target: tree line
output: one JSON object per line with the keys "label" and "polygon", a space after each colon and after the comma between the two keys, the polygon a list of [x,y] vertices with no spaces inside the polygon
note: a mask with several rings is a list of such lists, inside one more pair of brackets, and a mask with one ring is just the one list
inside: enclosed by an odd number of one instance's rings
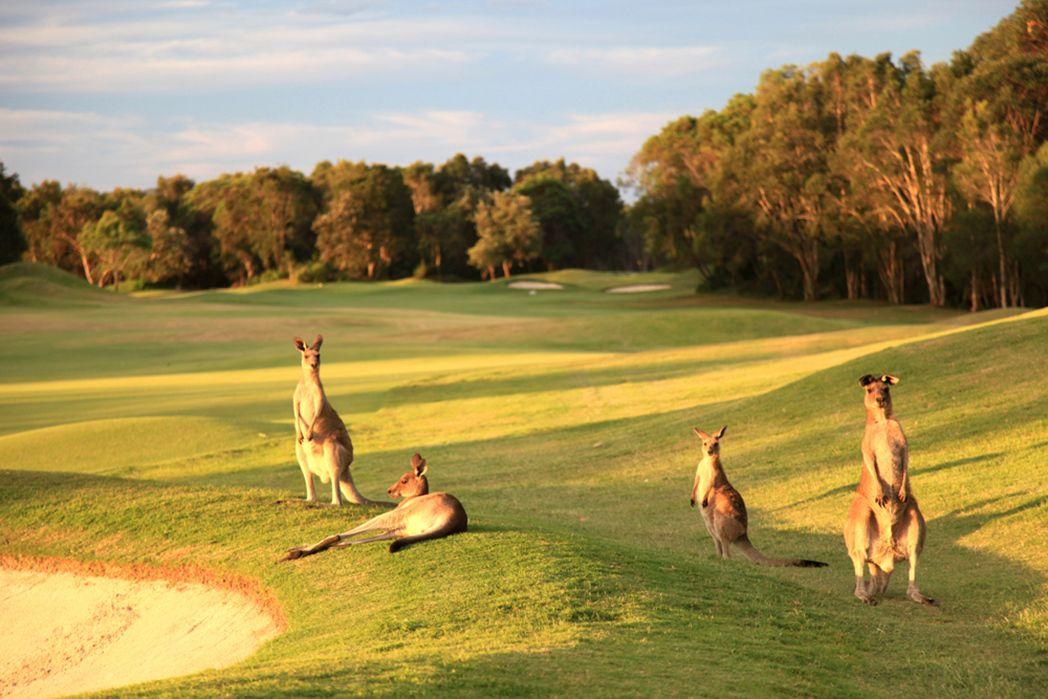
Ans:
{"label": "tree line", "polygon": [[412,275],[451,278],[510,276],[514,269],[556,269],[566,267],[619,268],[628,263],[618,235],[623,206],[617,187],[576,163],[540,161],[511,175],[500,165],[458,154],[439,166],[420,162],[404,167],[344,161],[318,163],[309,176],[285,166],[224,175],[198,183],[182,175],[160,177],[150,190],[118,188],[108,192],[48,180],[26,188],[0,164],[0,263],[23,259],[51,264],[79,274],[92,284],[109,287],[131,279],[140,284],[189,288],[244,284],[279,278],[307,281],[396,278]]}
{"label": "tree line", "polygon": [[638,196],[626,207],[617,187],[590,169],[562,160],[537,162],[514,173],[481,157],[455,156],[440,165],[420,162],[404,167],[343,161],[318,163],[309,176],[287,167],[264,167],[197,183],[181,175],[160,178],[150,190],[116,188],[108,193],[46,180],[27,189],[0,164],[0,263],[25,258],[73,270],[100,287],[128,280],[156,286],[211,287],[279,278],[307,281],[424,277],[473,279],[568,267],[608,269],[698,268],[704,285],[811,300],[825,296],[978,308],[1048,303],[1048,0],[1024,0],[1016,11],[947,62],[925,67],[918,54],[840,57],[837,53],[804,68],[790,65],[764,72],[753,94],[737,94],[722,109],[676,119],[646,141],[631,163],[627,183]]}
{"label": "tree line", "polygon": [[834,55],[806,67],[786,66],[763,73],[754,93],[737,95],[723,109],[677,119],[647,141],[632,161],[631,172],[640,197],[626,215],[651,264],[684,263],[698,267],[709,285],[749,288],[811,300],[824,295],[971,307],[1045,305],[1048,298],[1048,0],[1026,0],[1009,16],[946,62],[927,68],[915,52],[893,60],[889,53],[870,58]]}

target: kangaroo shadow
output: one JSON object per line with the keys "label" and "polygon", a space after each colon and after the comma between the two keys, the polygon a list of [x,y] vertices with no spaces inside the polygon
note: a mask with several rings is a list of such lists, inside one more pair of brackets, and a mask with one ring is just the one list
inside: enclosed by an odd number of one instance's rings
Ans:
{"label": "kangaroo shadow", "polygon": [[[925,475],[984,461],[991,460],[1003,456],[1003,452],[994,452],[985,454],[948,461],[928,467],[912,470],[911,475]],[[827,498],[835,497],[855,490],[857,486],[857,479],[844,485],[836,487],[819,494],[800,500],[788,503],[778,508],[772,508],[772,512],[791,510],[799,505],[809,504]]]}

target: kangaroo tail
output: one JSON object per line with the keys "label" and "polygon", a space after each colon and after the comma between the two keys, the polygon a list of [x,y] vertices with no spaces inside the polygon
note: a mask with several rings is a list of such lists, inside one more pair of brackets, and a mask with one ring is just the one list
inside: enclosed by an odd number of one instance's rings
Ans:
{"label": "kangaroo tail", "polygon": [[339,487],[344,498],[355,504],[360,505],[380,506],[390,508],[397,506],[393,502],[372,500],[365,497],[356,487],[348,468],[347,468],[345,474],[339,478]]}
{"label": "kangaroo tail", "polygon": [[445,535],[440,533],[434,534],[429,533],[417,535],[409,536],[397,539],[392,542],[389,547],[389,552],[394,553],[415,543],[439,537]]}
{"label": "kangaroo tail", "polygon": [[805,559],[791,559],[769,558],[756,549],[745,534],[734,541],[735,546],[751,561],[759,565],[781,567],[824,567],[828,565],[827,563]]}

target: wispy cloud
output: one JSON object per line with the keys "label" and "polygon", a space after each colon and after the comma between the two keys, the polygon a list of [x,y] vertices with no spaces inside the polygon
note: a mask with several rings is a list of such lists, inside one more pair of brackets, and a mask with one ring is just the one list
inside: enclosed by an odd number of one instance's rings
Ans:
{"label": "wispy cloud", "polygon": [[613,177],[646,138],[674,115],[657,113],[576,114],[545,120],[495,118],[475,111],[378,112],[367,115],[352,123],[324,124],[305,122],[255,121],[229,124],[187,123],[162,133],[141,120],[90,113],[0,109],[0,149],[14,157],[15,166],[22,162],[34,164],[21,170],[27,183],[49,178],[86,182],[98,186],[149,186],[157,175],[180,172],[196,178],[209,178],[228,171],[247,170],[259,165],[288,164],[307,172],[320,160],[342,158],[404,164],[420,159],[441,162],[457,152],[482,154],[514,169],[539,159],[563,157],[589,165]]}
{"label": "wispy cloud", "polygon": [[563,48],[551,50],[547,55],[547,60],[553,64],[582,71],[611,72],[619,75],[642,76],[650,79],[702,72],[716,67],[723,60],[717,47],[701,45],[696,46],[661,47],[657,46],[625,46],[590,48]]}

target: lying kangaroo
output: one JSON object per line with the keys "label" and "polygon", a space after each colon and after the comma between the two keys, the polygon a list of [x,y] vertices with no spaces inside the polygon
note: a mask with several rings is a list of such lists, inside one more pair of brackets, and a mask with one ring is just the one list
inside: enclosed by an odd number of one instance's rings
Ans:
{"label": "lying kangaroo", "polygon": [[323,337],[318,334],[311,348],[299,337],[294,338],[294,345],[301,353],[302,378],[297,385],[293,398],[293,404],[296,438],[296,456],[306,484],[306,501],[315,503],[316,497],[313,476],[318,475],[323,483],[331,483],[332,505],[342,506],[344,497],[356,504],[385,504],[392,507],[392,503],[382,503],[366,499],[355,486],[350,471],[350,466],[353,461],[353,446],[345,425],[327,399],[319,375],[320,353]]}
{"label": "lying kangaroo", "polygon": [[[878,378],[867,374],[859,379],[865,393],[866,424],[862,445],[863,467],[844,530],[845,542],[854,567],[856,582],[854,594],[865,603],[873,605],[886,589],[896,562],[909,560],[908,598],[921,604],[936,605],[936,601],[920,593],[916,581],[917,561],[924,545],[925,522],[909,486],[908,471],[908,443],[901,427],[893,412],[890,387],[899,383],[899,379],[887,374]],[[871,577],[869,583],[864,581],[864,564],[869,566]]]}
{"label": "lying kangaroo", "polygon": [[720,440],[726,432],[726,426],[712,436],[697,428],[693,428],[696,435],[703,440],[704,455],[696,470],[690,503],[693,508],[697,502],[701,504],[703,519],[716,547],[717,554],[725,558],[730,558],[730,545],[734,543],[749,560],[760,565],[775,566],[824,567],[826,563],[804,559],[779,559],[766,557],[750,543],[747,533],[747,514],[742,496],[730,484],[720,462]]}
{"label": "lying kangaroo", "polygon": [[[412,470],[407,472],[386,491],[391,496],[404,498],[396,508],[373,518],[355,528],[341,534],[332,535],[310,546],[290,548],[282,560],[291,560],[315,554],[328,549],[393,539],[388,550],[392,553],[419,541],[439,538],[466,531],[468,522],[467,514],[459,500],[452,495],[442,492],[430,494],[426,475],[428,468],[426,461],[417,453],[412,456]],[[352,537],[369,532],[381,532],[376,535],[351,541]]]}

